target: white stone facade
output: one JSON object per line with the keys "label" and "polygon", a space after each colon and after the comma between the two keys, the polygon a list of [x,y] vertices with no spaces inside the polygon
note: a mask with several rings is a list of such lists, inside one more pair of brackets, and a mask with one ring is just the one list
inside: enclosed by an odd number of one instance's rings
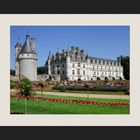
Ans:
{"label": "white stone facade", "polygon": [[123,68],[121,65],[120,60],[113,60],[98,58],[88,56],[84,51],[85,50],[81,50],[77,47],[71,47],[71,48],[65,51],[65,50],[60,51],[62,52],[58,52],[54,55],[55,54],[50,55],[50,53],[46,62],[46,66],[48,69],[48,74],[52,76],[54,80],[64,80],[75,81],[80,80],[84,81],[95,80],[107,80],[124,79],[123,72]]}
{"label": "white stone facade", "polygon": [[20,42],[17,43],[15,47],[16,51],[16,68],[15,72],[16,76],[21,77],[26,77],[30,80],[33,81],[37,81],[37,55],[35,51],[35,40],[34,38],[30,39],[29,35],[26,35],[26,40],[23,46],[22,46]]}

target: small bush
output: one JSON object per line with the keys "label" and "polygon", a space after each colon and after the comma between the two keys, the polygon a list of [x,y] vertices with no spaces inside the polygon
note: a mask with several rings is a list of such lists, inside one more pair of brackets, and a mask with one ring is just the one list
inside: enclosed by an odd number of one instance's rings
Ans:
{"label": "small bush", "polygon": [[65,92],[66,90],[67,89],[63,86],[60,87],[60,92]]}
{"label": "small bush", "polygon": [[16,86],[15,84],[10,84],[10,89],[14,89]]}
{"label": "small bush", "polygon": [[128,96],[130,94],[129,90],[127,90],[126,93]]}

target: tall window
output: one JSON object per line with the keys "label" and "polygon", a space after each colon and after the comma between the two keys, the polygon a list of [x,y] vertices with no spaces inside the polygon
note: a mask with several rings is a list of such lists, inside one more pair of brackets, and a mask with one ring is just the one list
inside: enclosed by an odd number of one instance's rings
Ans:
{"label": "tall window", "polygon": [[83,75],[85,75],[85,70],[83,70]]}
{"label": "tall window", "polygon": [[73,70],[72,69],[72,74],[75,75],[75,71]]}
{"label": "tall window", "polygon": [[85,64],[83,64],[83,68],[85,68]]}
{"label": "tall window", "polygon": [[73,67],[75,67],[75,66],[73,62]]}
{"label": "tall window", "polygon": [[78,63],[78,67],[80,67],[80,63]]}
{"label": "tall window", "polygon": [[80,69],[77,69],[77,75],[80,75]]}
{"label": "tall window", "polygon": [[65,73],[64,69],[62,72],[63,76]]}

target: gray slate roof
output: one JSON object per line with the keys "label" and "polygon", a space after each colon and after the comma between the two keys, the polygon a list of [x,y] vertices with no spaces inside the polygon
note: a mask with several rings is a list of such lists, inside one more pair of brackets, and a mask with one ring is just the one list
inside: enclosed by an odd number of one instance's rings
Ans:
{"label": "gray slate roof", "polygon": [[32,51],[30,40],[31,39],[27,40],[27,38],[20,52],[20,54],[36,54],[37,56],[37,54],[33,49]]}
{"label": "gray slate roof", "polygon": [[117,62],[117,60],[106,59],[102,58],[93,57],[89,56],[89,59],[99,60],[108,61]]}

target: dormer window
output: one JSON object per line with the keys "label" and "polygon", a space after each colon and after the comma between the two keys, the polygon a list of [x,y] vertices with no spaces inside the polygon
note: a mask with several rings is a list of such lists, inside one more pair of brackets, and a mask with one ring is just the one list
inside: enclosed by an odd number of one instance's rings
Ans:
{"label": "dormer window", "polygon": [[97,60],[95,60],[95,64],[97,64]]}

